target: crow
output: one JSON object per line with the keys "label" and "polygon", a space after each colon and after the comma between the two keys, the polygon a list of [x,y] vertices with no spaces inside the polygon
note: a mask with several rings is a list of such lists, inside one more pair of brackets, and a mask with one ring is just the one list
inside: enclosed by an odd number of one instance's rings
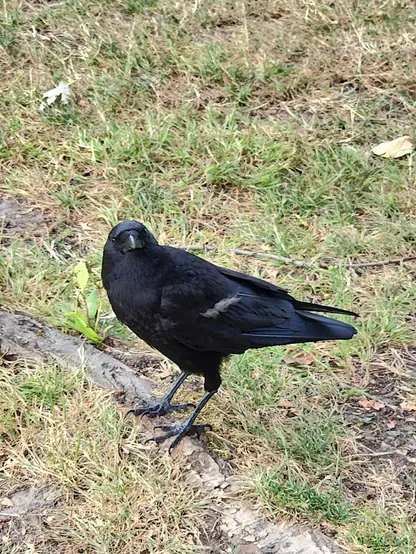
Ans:
{"label": "crow", "polygon": [[[171,437],[175,437],[168,451],[174,448],[186,434],[199,433],[207,426],[194,424],[197,416],[221,385],[220,366],[229,355],[243,353],[247,350],[273,346],[329,340],[349,340],[358,332],[352,325],[311,312],[322,312],[352,316],[358,316],[354,312],[297,300],[285,290],[271,283],[255,277],[215,265],[184,250],[159,244],[153,235],[143,224],[136,221],[125,221],[116,225],[110,232],[104,248],[102,267],[102,280],[112,307],[118,319],[125,324],[139,337],[179,366],[181,374],[165,397],[156,404],[130,410],[134,415],[161,416],[173,411],[184,411],[193,406],[194,410],[188,418],[174,426],[158,426],[164,433],[151,439],[159,443]],[[172,403],[173,396],[189,374],[203,374],[205,394],[197,405]]]}

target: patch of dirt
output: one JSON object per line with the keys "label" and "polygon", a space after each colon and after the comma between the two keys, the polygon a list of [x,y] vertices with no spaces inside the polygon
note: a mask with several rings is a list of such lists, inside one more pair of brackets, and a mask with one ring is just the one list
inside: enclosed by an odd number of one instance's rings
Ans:
{"label": "patch of dirt", "polygon": [[[258,0],[255,0],[252,5],[247,4],[245,16],[249,21],[274,21],[282,19],[286,16],[290,16],[290,10],[281,7],[274,11],[270,11],[267,9],[259,13],[258,4]],[[232,15],[232,9],[223,14],[219,13],[209,21],[203,22],[201,26],[207,28],[214,28],[229,27],[243,25],[243,13]]]}
{"label": "patch of dirt", "polygon": [[[0,532],[2,543],[10,547],[14,546],[29,547],[28,545],[39,544],[39,540],[44,534],[41,530],[46,531],[48,527],[48,516],[50,512],[56,505],[60,496],[59,489],[52,487],[47,487],[37,488],[32,486],[26,487],[22,486],[7,494],[3,493],[0,503]],[[41,544],[45,543],[42,537]]]}
{"label": "patch of dirt", "polygon": [[[362,448],[364,455],[368,455],[368,461],[376,472],[381,473],[387,462],[392,468],[396,480],[403,488],[404,494],[410,498],[414,472],[416,467],[416,397],[413,393],[416,389],[416,348],[399,351],[393,350],[377,359],[371,366],[368,375],[357,370],[356,377],[359,386],[363,386],[368,392],[368,396],[356,397],[350,400],[347,405],[345,416],[346,421],[352,426],[358,437],[358,443]],[[413,397],[414,402],[406,400]],[[364,483],[360,488],[366,488]]]}
{"label": "patch of dirt", "polygon": [[21,487],[1,499],[0,503],[2,506],[1,512],[3,517],[22,516],[29,514],[34,514],[39,515],[46,509],[54,506],[60,494],[58,490],[50,487],[39,488],[33,487]]}
{"label": "patch of dirt", "polygon": [[[15,239],[23,239],[26,247],[31,248],[33,243],[45,246],[44,239],[53,239],[53,246],[47,246],[49,252],[53,255],[57,254],[66,259],[70,258],[75,251],[79,256],[86,255],[89,251],[88,241],[84,240],[87,235],[90,240],[96,237],[94,229],[89,227],[89,223],[85,223],[81,221],[72,221],[65,211],[56,206],[40,210],[36,205],[31,205],[22,199],[7,198],[0,201],[0,246],[9,246]],[[70,184],[75,188],[76,183],[73,179]]]}
{"label": "patch of dirt", "polygon": [[[257,119],[262,120],[266,120],[270,119],[280,121],[285,124],[289,124],[295,128],[299,133],[304,133],[305,122],[309,127],[313,114],[310,110],[305,108],[293,107],[291,102],[285,101],[286,96],[283,92],[273,91],[271,90],[267,92],[261,91],[255,91],[249,101],[250,111],[251,115]],[[298,122],[304,122],[303,125]]]}
{"label": "patch of dirt", "polygon": [[214,105],[218,107],[222,106],[227,100],[227,95],[223,87],[215,85],[202,87],[197,78],[193,79],[187,78],[181,75],[175,75],[157,88],[157,100],[164,108],[173,109],[177,109],[185,103],[190,105],[201,111],[205,109],[207,105]]}
{"label": "patch of dirt", "polygon": [[[86,253],[87,247],[83,243],[75,244],[75,239],[72,238],[72,232],[67,230],[64,215],[51,209],[42,210],[35,206],[31,206],[25,201],[12,198],[6,198],[0,202],[0,246],[8,247],[14,240],[21,239],[25,248],[31,248],[34,244],[41,245],[47,249],[52,256],[58,254],[65,258],[69,258],[69,251],[77,250],[80,255],[83,248]],[[54,238],[54,246],[49,246],[45,243],[45,239],[51,239]],[[62,229],[65,229],[63,236]]]}
{"label": "patch of dirt", "polygon": [[261,554],[261,551],[257,546],[253,545],[243,545],[237,548],[236,554]]}
{"label": "patch of dirt", "polygon": [[180,107],[185,99],[192,93],[192,87],[188,80],[184,75],[178,74],[173,74],[171,77],[157,87],[155,88],[157,100],[163,108],[176,109]]}
{"label": "patch of dirt", "polygon": [[230,551],[231,546],[230,541],[225,538],[221,531],[220,526],[220,521],[218,515],[213,511],[211,516],[206,517],[204,525],[206,529],[209,529],[209,534],[201,535],[201,540],[202,544],[206,549],[207,554],[223,554]]}
{"label": "patch of dirt", "polygon": [[209,87],[204,87],[204,89],[199,92],[198,96],[194,99],[193,103],[196,109],[202,111],[208,106],[214,106],[220,110],[222,106],[224,106],[227,101],[227,96],[223,88],[219,86],[213,86]]}
{"label": "patch of dirt", "polygon": [[6,242],[24,236],[28,231],[34,236],[42,236],[47,228],[44,214],[39,210],[26,204],[17,202],[16,200],[11,199],[0,202],[0,224],[3,233],[2,242]]}

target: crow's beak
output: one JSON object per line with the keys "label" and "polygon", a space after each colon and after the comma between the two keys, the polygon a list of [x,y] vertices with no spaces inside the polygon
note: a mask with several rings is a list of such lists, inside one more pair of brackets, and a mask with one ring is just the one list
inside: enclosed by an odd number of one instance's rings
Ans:
{"label": "crow's beak", "polygon": [[137,249],[140,249],[144,247],[144,242],[135,236],[131,234],[130,233],[127,240],[124,244],[123,251],[126,252]]}

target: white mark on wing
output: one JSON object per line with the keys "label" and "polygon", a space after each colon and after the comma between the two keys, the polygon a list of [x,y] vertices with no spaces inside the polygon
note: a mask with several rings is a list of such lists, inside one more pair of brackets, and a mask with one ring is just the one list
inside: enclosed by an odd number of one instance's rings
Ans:
{"label": "white mark on wing", "polygon": [[201,316],[209,318],[214,318],[218,317],[221,313],[225,312],[230,306],[240,301],[239,297],[235,296],[230,298],[225,298],[216,303],[212,308],[210,308],[203,313],[201,313]]}

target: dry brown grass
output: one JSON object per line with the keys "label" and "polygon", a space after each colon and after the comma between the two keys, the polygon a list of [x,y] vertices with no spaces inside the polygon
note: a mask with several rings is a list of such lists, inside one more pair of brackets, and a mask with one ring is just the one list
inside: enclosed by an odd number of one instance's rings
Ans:
{"label": "dry brown grass", "polygon": [[73,376],[56,367],[32,367],[6,363],[2,369],[2,397],[1,430],[3,443],[1,453],[3,468],[2,498],[10,498],[19,489],[48,489],[52,500],[43,506],[29,506],[29,512],[18,517],[2,516],[2,538],[4,551],[27,552],[31,547],[34,552],[84,552],[121,553],[141,552],[180,553],[202,551],[197,545],[207,541],[207,517],[213,517],[207,505],[210,500],[184,483],[181,470],[167,455],[157,456],[147,447],[141,446],[139,427],[123,424],[120,412],[107,394],[90,386],[82,371]]}

